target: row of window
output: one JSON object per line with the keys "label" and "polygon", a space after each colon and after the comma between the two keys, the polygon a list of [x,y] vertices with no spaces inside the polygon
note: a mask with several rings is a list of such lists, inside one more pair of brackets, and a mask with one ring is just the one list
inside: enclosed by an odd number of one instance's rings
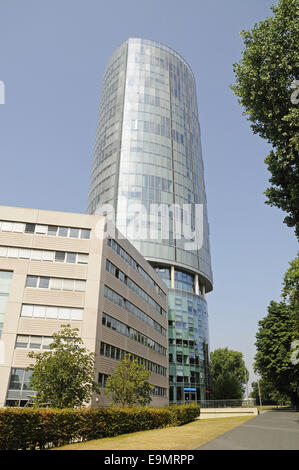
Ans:
{"label": "row of window", "polygon": [[104,296],[109,300],[118,305],[124,309],[152,327],[160,333],[166,337],[166,330],[162,326],[141,310],[130,302],[124,298],[108,287],[104,285]]}
{"label": "row of window", "polygon": [[35,288],[40,288],[54,290],[64,290],[71,291],[84,292],[86,285],[86,280],[65,279],[61,278],[53,278],[42,276],[38,276],[28,275],[26,281],[26,287]]}
{"label": "row of window", "polygon": [[6,257],[24,259],[29,259],[41,261],[58,262],[67,263],[84,264],[88,264],[88,255],[86,254],[70,252],[46,250],[32,249],[3,246],[0,246],[0,257]]}
{"label": "row of window", "polygon": [[174,383],[182,383],[191,384],[200,383],[202,377],[202,373],[194,371],[191,371],[190,376],[184,376],[182,371],[181,373],[176,376],[170,375],[169,377],[169,381],[171,384]]}
{"label": "row of window", "polygon": [[202,364],[201,363],[200,358],[193,353],[191,353],[188,355],[177,354],[175,355],[171,353],[169,355],[169,361],[170,363],[174,363],[188,365],[194,365],[198,366]]}
{"label": "row of window", "polygon": [[104,313],[103,312],[102,319],[102,325],[103,325],[113,330],[126,336],[135,341],[140,343],[161,354],[165,356],[166,354],[166,350],[163,346],[134,329]]}
{"label": "row of window", "polygon": [[152,306],[155,310],[165,317],[166,313],[164,309],[154,300],[141,288],[133,281],[113,264],[108,260],[106,260],[106,270],[115,277],[121,281],[125,284],[139,296]]}
{"label": "row of window", "polygon": [[0,221],[0,231],[11,232],[23,233],[34,234],[63,237],[73,238],[90,239],[90,229],[76,228],[56,226],[52,225],[47,225],[30,223],[10,222],[4,221]]}
{"label": "row of window", "polygon": [[[155,387],[151,394],[154,396],[165,397],[167,396],[167,389],[162,387],[157,386],[153,386]],[[101,388],[105,388],[106,382],[109,376],[109,375],[101,373],[99,373],[98,376],[98,382]]]}
{"label": "row of window", "polygon": [[43,336],[27,335],[17,335],[16,342],[16,348],[31,349],[50,349],[50,345],[54,338],[50,337]]}
{"label": "row of window", "polygon": [[147,370],[160,375],[166,376],[166,368],[158,364],[152,362],[144,358],[135,355],[114,346],[101,342],[100,351],[100,355],[119,361],[123,360],[128,353],[131,360],[136,360],[139,364],[143,364]]}
{"label": "row of window", "polygon": [[40,318],[62,320],[83,320],[83,309],[80,308],[68,307],[50,306],[40,305],[22,304],[21,317]]}
{"label": "row of window", "polygon": [[166,299],[166,295],[160,287],[156,283],[146,272],[142,267],[138,265],[134,259],[114,240],[108,238],[107,241],[108,246],[109,246],[118,254],[146,280],[151,286],[155,288],[159,295],[164,299]]}

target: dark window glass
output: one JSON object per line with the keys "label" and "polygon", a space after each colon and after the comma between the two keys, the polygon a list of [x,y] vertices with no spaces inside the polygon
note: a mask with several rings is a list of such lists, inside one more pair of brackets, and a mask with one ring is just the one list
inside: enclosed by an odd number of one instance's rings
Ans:
{"label": "dark window glass", "polygon": [[47,277],[40,277],[39,284],[39,288],[48,288],[49,286],[49,278]]}
{"label": "dark window glass", "polygon": [[64,262],[65,258],[65,252],[61,251],[56,251],[55,254],[55,261],[58,262]]}
{"label": "dark window glass", "polygon": [[25,233],[34,233],[35,231],[35,224],[30,223],[26,223],[25,228]]}

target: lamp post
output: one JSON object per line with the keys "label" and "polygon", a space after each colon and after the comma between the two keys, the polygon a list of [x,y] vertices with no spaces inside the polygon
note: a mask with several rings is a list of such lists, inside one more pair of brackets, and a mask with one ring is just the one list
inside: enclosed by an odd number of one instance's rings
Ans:
{"label": "lamp post", "polygon": [[259,399],[261,410],[262,412],[262,403],[260,389],[259,379],[257,377],[258,391],[259,395]]}

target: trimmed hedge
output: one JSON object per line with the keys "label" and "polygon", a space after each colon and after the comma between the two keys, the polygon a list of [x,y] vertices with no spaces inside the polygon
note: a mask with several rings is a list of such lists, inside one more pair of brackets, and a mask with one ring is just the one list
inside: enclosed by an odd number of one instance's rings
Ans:
{"label": "trimmed hedge", "polygon": [[128,409],[114,407],[91,409],[65,409],[61,410],[57,409],[9,408],[0,409],[0,450],[13,450],[42,449],[50,447],[57,447],[68,443],[115,436],[122,434],[171,426],[179,426],[192,421],[200,415],[200,407],[196,405],[175,405],[170,407],[153,408],[139,407]]}

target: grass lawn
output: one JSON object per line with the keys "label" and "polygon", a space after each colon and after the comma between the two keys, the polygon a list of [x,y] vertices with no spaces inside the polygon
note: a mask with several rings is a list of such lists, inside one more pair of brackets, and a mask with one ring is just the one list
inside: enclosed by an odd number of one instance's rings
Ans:
{"label": "grass lawn", "polygon": [[252,419],[252,416],[244,417],[214,418],[212,419],[198,420],[182,426],[151,430],[121,435],[116,437],[99,439],[60,447],[52,450],[191,450],[238,426],[244,422]]}

